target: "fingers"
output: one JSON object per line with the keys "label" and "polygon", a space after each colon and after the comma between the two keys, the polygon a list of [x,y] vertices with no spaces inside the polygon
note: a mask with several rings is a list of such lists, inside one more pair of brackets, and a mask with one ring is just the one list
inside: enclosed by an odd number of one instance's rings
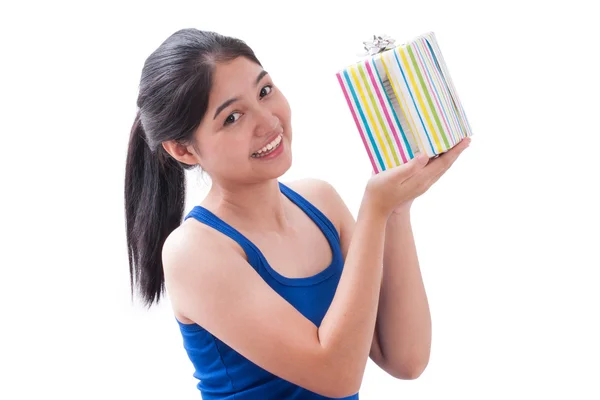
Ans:
{"label": "fingers", "polygon": [[401,176],[402,182],[408,179],[426,166],[429,162],[429,158],[427,154],[422,153],[412,159],[408,162],[393,169],[392,170],[397,174]]}
{"label": "fingers", "polygon": [[441,155],[436,159],[429,163],[427,167],[427,174],[430,179],[430,185],[438,181],[440,178],[454,163],[463,151],[469,146],[471,139],[469,138],[465,138],[458,144],[447,152]]}
{"label": "fingers", "polygon": [[[393,177],[401,183],[408,180],[416,175],[419,175],[418,180],[423,180],[426,182],[438,178],[446,172],[462,152],[470,144],[471,138],[465,138],[450,150],[431,160],[426,153],[422,153],[410,160],[406,163],[396,167],[384,171],[382,175],[392,174]],[[377,175],[373,170],[372,176]]]}

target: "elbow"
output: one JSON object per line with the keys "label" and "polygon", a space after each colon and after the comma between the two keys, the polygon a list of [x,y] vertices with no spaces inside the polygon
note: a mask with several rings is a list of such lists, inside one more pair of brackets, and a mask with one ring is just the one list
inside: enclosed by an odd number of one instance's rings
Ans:
{"label": "elbow", "polygon": [[348,397],[350,397],[358,393],[360,391],[358,390],[348,390],[350,389],[346,387],[344,388],[334,389],[325,393],[317,393],[328,398],[335,399],[344,399]]}
{"label": "elbow", "polygon": [[332,369],[327,373],[328,377],[324,383],[324,390],[317,391],[317,394],[330,398],[339,399],[352,396],[359,392],[361,386],[364,373],[364,368],[350,368],[346,365],[340,365],[338,368]]}
{"label": "elbow", "polygon": [[321,396],[334,399],[341,399],[349,397],[354,395],[359,392],[360,384],[346,384],[341,382],[329,382],[326,388],[324,388],[321,390],[314,390],[315,393]]}
{"label": "elbow", "polygon": [[344,399],[348,397],[350,397],[358,393],[360,389],[360,384],[356,386],[351,386],[340,388],[332,392],[328,397],[330,397],[334,399]]}
{"label": "elbow", "polygon": [[422,375],[426,368],[428,364],[428,358],[424,360],[416,360],[412,362],[407,362],[397,363],[394,365],[387,365],[384,369],[388,374],[397,379],[404,380],[414,380],[418,378]]}
{"label": "elbow", "polygon": [[361,385],[362,379],[362,375],[359,377],[349,377],[344,374],[343,373],[330,389],[329,393],[325,396],[338,399],[349,397],[354,395],[359,392]]}
{"label": "elbow", "polygon": [[394,369],[386,371],[393,377],[400,380],[414,380],[420,377],[425,369],[410,368],[412,369]]}

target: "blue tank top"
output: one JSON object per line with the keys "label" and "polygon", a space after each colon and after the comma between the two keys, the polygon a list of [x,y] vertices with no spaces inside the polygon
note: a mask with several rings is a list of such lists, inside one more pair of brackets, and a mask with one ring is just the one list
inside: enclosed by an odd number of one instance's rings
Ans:
{"label": "blue tank top", "polygon": [[[252,400],[287,399],[291,400],[328,399],[283,379],[261,368],[228,346],[198,324],[185,324],[177,319],[183,339],[183,345],[195,369],[194,377],[199,380],[197,387],[200,391],[204,400]],[[331,264],[325,269],[313,276],[304,278],[289,278],[281,275],[271,267],[260,250],[241,233],[205,208],[201,206],[195,206],[184,219],[192,217],[235,240],[245,252],[249,263],[265,281],[275,291],[318,327],[327,312],[335,293],[343,267],[343,259],[339,236],[335,227],[328,218],[307,200],[284,184],[279,183],[281,192],[308,215],[320,229],[329,242],[333,256]],[[359,400],[358,393],[345,399]]]}

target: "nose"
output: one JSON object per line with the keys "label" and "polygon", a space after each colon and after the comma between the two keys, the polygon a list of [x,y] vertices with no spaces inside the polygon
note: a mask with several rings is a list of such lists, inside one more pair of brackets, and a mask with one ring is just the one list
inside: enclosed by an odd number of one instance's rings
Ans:
{"label": "nose", "polygon": [[255,132],[256,136],[268,136],[273,134],[279,127],[279,120],[269,109],[264,109],[257,112]]}

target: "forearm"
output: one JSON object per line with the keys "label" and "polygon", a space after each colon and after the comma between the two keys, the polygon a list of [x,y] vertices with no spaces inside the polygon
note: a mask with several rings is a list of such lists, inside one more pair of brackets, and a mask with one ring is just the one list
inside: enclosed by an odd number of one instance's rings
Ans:
{"label": "forearm", "polygon": [[377,307],[381,286],[385,228],[387,217],[372,211],[363,200],[348,251],[344,267],[335,296],[319,329],[319,339],[331,363],[342,368],[346,379],[355,382],[361,380],[371,347],[377,314]]}
{"label": "forearm", "polygon": [[377,327],[380,345],[384,360],[397,374],[409,377],[418,376],[424,369],[428,363],[431,343],[431,319],[428,302],[420,270],[410,218],[410,209],[392,215],[388,221],[386,229],[383,265],[383,279],[378,310]]}

